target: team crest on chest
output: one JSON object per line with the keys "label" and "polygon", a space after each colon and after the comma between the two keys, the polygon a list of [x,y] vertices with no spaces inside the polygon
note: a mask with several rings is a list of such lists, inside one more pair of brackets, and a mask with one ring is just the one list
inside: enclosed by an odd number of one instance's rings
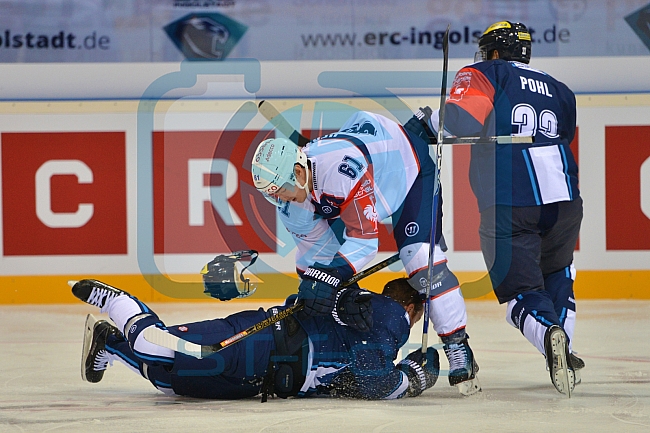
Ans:
{"label": "team crest on chest", "polygon": [[362,234],[367,235],[378,233],[379,216],[376,210],[375,205],[374,189],[370,180],[365,180],[360,186],[354,197],[353,201],[359,220],[359,224],[362,229]]}
{"label": "team crest on chest", "polygon": [[454,80],[450,93],[449,100],[454,100],[458,101],[462,99],[465,94],[466,94],[470,87],[470,83],[472,76],[472,72],[461,72],[463,73],[458,73]]}

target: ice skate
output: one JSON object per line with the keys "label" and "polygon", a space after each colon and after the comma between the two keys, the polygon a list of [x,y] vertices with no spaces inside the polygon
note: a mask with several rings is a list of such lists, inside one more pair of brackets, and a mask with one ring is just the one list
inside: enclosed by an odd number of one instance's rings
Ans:
{"label": "ice skate", "polygon": [[72,291],[73,295],[82,301],[100,308],[101,309],[112,299],[120,295],[128,295],[128,293],[126,292],[94,279],[84,279],[79,281],[69,281],[68,284],[72,286]]}
{"label": "ice skate", "polygon": [[95,383],[99,382],[103,377],[104,372],[110,363],[112,365],[111,357],[105,347],[108,336],[120,334],[118,329],[104,320],[97,320],[92,314],[88,314],[85,324],[81,364],[81,375],[83,380],[88,382]]}
{"label": "ice skate", "polygon": [[461,394],[466,395],[472,395],[481,391],[481,387],[477,377],[479,367],[475,359],[472,351],[468,343],[467,337],[459,343],[447,344],[443,346],[444,350],[449,362],[449,372],[448,377],[450,386],[456,386]]}
{"label": "ice skate", "polygon": [[550,375],[551,380],[557,391],[570,397],[576,383],[576,378],[574,369],[572,365],[572,359],[568,349],[568,343],[566,335],[563,329],[556,325],[549,327],[545,334],[544,343],[546,355],[546,360]]}

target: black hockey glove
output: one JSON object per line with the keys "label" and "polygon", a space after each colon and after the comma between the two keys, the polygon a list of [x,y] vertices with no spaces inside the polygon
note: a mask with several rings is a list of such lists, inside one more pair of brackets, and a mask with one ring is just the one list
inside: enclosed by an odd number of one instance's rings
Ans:
{"label": "black hockey glove", "polygon": [[307,269],[303,275],[298,291],[298,300],[304,301],[304,311],[308,316],[325,315],[331,313],[335,306],[336,296],[337,290],[342,282],[340,277],[335,269],[327,269],[316,264]]}
{"label": "black hockey glove", "polygon": [[397,364],[397,368],[404,372],[407,376],[409,380],[409,387],[406,394],[410,397],[415,397],[419,395],[425,390],[431,388],[436,382],[440,372],[439,356],[437,350],[433,347],[427,347],[426,358],[421,349],[411,353],[403,360]]}
{"label": "black hockey glove", "polygon": [[431,108],[427,106],[419,109],[409,121],[404,125],[404,129],[419,137],[430,145],[437,143],[437,138],[430,126],[431,121],[431,117],[433,113]]}
{"label": "black hockey glove", "polygon": [[331,312],[336,322],[342,325],[347,326],[362,332],[368,332],[373,324],[373,319],[372,315],[373,311],[371,303],[372,292],[357,288],[346,288],[337,293],[336,300],[336,308]]}

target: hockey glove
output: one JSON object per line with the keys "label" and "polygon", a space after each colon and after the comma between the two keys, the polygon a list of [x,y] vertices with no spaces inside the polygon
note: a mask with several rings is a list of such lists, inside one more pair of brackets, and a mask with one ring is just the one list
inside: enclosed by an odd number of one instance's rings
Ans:
{"label": "hockey glove", "polygon": [[406,374],[409,380],[409,386],[406,394],[410,397],[415,397],[419,395],[425,390],[431,388],[436,382],[440,372],[439,356],[437,350],[433,347],[428,347],[425,356],[420,349],[411,353],[403,360],[397,364],[397,368]]}
{"label": "hockey glove", "polygon": [[302,276],[302,280],[299,286],[298,295],[298,300],[304,301],[304,311],[308,316],[325,315],[331,313],[335,306],[336,294],[338,288],[342,282],[340,277],[335,269],[326,269],[316,264],[312,267],[309,267]]}
{"label": "hockey glove", "polygon": [[331,312],[336,322],[342,325],[347,326],[362,332],[368,332],[373,324],[373,319],[372,315],[373,311],[371,301],[372,293],[366,290],[355,288],[346,288],[337,293],[336,300],[336,308]]}
{"label": "hockey glove", "polygon": [[431,117],[433,113],[431,108],[427,106],[419,109],[409,121],[404,125],[404,129],[419,137],[429,145],[435,144],[437,143],[437,139],[436,135],[431,128]]}

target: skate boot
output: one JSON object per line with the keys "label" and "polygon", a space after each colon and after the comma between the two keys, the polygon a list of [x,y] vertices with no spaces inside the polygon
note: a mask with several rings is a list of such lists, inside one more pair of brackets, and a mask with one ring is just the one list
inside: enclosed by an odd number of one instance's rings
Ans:
{"label": "skate boot", "polygon": [[83,380],[88,382],[95,383],[99,382],[103,377],[104,372],[110,363],[112,366],[112,358],[105,348],[109,335],[119,335],[118,329],[104,320],[97,320],[92,314],[88,314],[85,324],[81,364],[81,375]]}
{"label": "skate boot", "polygon": [[129,295],[128,293],[94,279],[84,279],[79,281],[69,281],[68,284],[72,286],[72,291],[73,295],[82,301],[100,308],[102,310],[108,301],[120,295]]}
{"label": "skate boot", "polygon": [[450,386],[456,386],[461,394],[466,395],[472,395],[482,390],[477,377],[479,367],[474,358],[473,352],[469,346],[467,337],[459,343],[444,344],[443,348],[448,359],[449,363],[449,372],[448,377]]}
{"label": "skate boot", "polygon": [[575,371],[572,364],[572,359],[568,347],[568,340],[565,332],[559,325],[552,325],[546,332],[544,339],[544,344],[546,355],[546,360],[551,380],[557,391],[570,397],[576,383]]}

